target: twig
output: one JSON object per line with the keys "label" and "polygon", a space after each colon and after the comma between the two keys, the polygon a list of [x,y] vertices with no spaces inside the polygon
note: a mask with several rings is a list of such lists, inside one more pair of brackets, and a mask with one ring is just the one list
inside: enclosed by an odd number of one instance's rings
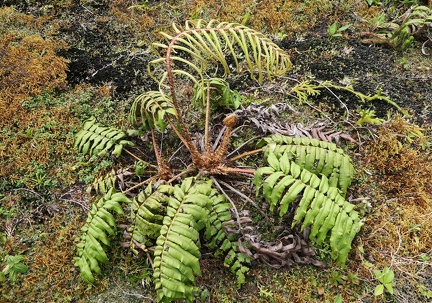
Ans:
{"label": "twig", "polygon": [[253,205],[265,218],[268,223],[269,219],[267,215],[262,211],[254,201],[244,194],[237,190],[229,184],[220,180],[219,181],[220,183],[229,189],[234,192],[241,197]]}
{"label": "twig", "polygon": [[241,231],[240,219],[238,211],[236,206],[232,200],[223,189],[218,182],[213,176],[210,176],[215,185],[219,190],[227,199],[231,204],[233,208],[234,212],[236,216],[236,220],[239,228]]}
{"label": "twig", "polygon": [[137,293],[136,294],[127,292],[123,289],[120,286],[114,279],[113,281],[116,285],[123,293],[123,294],[131,296],[134,296],[139,298],[148,299],[152,301],[153,303],[154,301],[154,299]]}
{"label": "twig", "polygon": [[346,118],[347,120],[350,115],[350,113],[348,107],[346,105],[326,84],[325,86],[325,82],[318,81],[318,83],[326,89],[341,103],[345,109],[347,113],[347,116]]}
{"label": "twig", "polygon": [[126,149],[126,148],[122,149],[131,156],[137,160],[141,162],[149,164],[147,165],[154,168],[157,168],[157,166],[149,163],[141,159],[137,156],[136,155]]}
{"label": "twig", "polygon": [[137,184],[132,187],[127,189],[127,190],[122,191],[123,194],[130,192],[130,191],[139,187],[156,179],[159,176],[153,176]]}
{"label": "twig", "polygon": [[255,140],[256,139],[260,137],[257,137],[259,136],[255,137],[249,139],[242,144],[230,153],[227,155],[227,159],[228,158],[239,150],[251,141]]}
{"label": "twig", "polygon": [[38,196],[43,199],[43,196],[37,192],[26,188],[15,188],[17,189],[12,189],[12,191],[26,191],[34,194]]}

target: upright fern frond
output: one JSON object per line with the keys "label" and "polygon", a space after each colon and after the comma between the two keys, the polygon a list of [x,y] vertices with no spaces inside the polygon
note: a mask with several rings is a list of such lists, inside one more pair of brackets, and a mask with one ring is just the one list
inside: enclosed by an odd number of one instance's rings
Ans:
{"label": "upright fern frond", "polygon": [[194,85],[194,95],[192,101],[200,106],[205,105],[205,101],[209,93],[211,104],[215,107],[226,107],[232,109],[237,109],[241,106],[242,102],[242,98],[239,92],[234,90],[231,90],[228,82],[223,79],[219,78],[211,78],[209,79],[205,79],[203,85]]}
{"label": "upright fern frond", "polygon": [[80,237],[80,241],[77,245],[77,257],[74,258],[75,263],[80,269],[82,280],[89,282],[93,282],[94,280],[93,272],[100,274],[101,270],[99,263],[104,263],[108,262],[108,258],[105,252],[103,245],[109,246],[110,242],[108,236],[113,236],[116,232],[116,225],[114,217],[109,211],[113,211],[119,214],[123,214],[123,209],[120,203],[123,202],[131,202],[126,196],[121,193],[115,193],[114,188],[112,188],[95,204],[93,204],[92,209],[88,215],[86,223],[81,229],[82,233]]}
{"label": "upright fern frond", "polygon": [[[232,58],[237,72],[241,72],[242,66],[237,58],[241,55],[244,56],[247,68],[251,73],[252,78],[262,82],[265,72],[270,80],[274,76],[284,74],[293,67],[288,56],[279,47],[261,33],[237,23],[219,22],[213,20],[207,23],[201,19],[194,21],[187,21],[183,30],[173,24],[175,35],[171,35],[164,33],[160,33],[171,42],[168,45],[154,42],[153,46],[155,49],[160,48],[167,52],[165,58],[156,59],[150,62],[148,71],[158,82],[162,83],[165,77],[155,77],[152,71],[153,66],[161,63],[165,65],[167,71],[172,69],[170,67],[171,62],[176,62],[186,65],[198,75],[199,79],[183,69],[172,70],[172,72],[185,75],[190,78],[193,82],[201,82],[204,73],[208,71],[209,63],[213,65],[217,64],[221,64],[223,68],[224,77],[230,74],[230,65],[227,61],[228,57]],[[191,58],[187,59],[176,55],[180,53],[185,54]],[[259,73],[256,79],[254,72]]]}
{"label": "upright fern frond", "polygon": [[[319,246],[322,242],[330,237],[330,246],[332,250],[332,257],[337,260],[340,265],[344,265],[348,254],[351,248],[351,243],[360,228],[361,224],[358,213],[354,209],[354,205],[346,201],[339,189],[330,185],[329,180],[324,174],[318,175],[299,165],[293,160],[293,152],[288,148],[283,148],[284,152],[279,151],[279,157],[272,151],[280,148],[275,144],[266,152],[266,159],[270,166],[260,168],[256,171],[254,182],[257,187],[257,196],[262,194],[270,206],[271,211],[278,207],[280,217],[284,216],[289,210],[295,200],[300,199],[297,206],[292,224],[293,227],[302,221],[301,230],[311,225],[310,240],[315,240]],[[316,146],[309,145],[309,153],[320,156],[320,145],[325,147],[330,144],[326,142],[321,143],[315,142]],[[315,163],[314,159],[310,159],[305,162]],[[296,153],[296,157],[302,156]],[[321,161],[317,157],[315,161]]]}
{"label": "upright fern frond", "polygon": [[270,151],[279,159],[285,152],[288,152],[289,159],[293,161],[298,165],[316,175],[323,175],[328,178],[329,186],[340,188],[343,196],[345,196],[347,189],[351,184],[354,173],[354,169],[351,158],[340,148],[337,147],[336,144],[306,137],[293,137],[278,135],[274,135],[264,139],[264,142],[267,144],[263,149],[267,158]]}
{"label": "upright fern frond", "polygon": [[125,132],[113,127],[105,127],[98,123],[94,117],[93,117],[84,122],[82,130],[81,130],[76,134],[74,146],[80,152],[84,154],[95,155],[102,155],[113,149],[112,153],[116,156],[120,155],[124,146],[128,145],[133,146],[133,142],[123,139],[127,136]]}
{"label": "upright fern frond", "polygon": [[195,283],[195,275],[201,275],[199,263],[200,256],[200,250],[199,231],[204,228],[207,224],[209,208],[213,199],[208,195],[215,191],[211,188],[211,183],[207,182],[199,182],[192,178],[183,180],[182,184],[174,187],[170,196],[160,232],[156,242],[157,246],[155,247],[153,264],[155,285],[159,302],[169,302],[179,299],[185,299],[191,303],[196,290]]}
{"label": "upright fern frond", "polygon": [[171,115],[174,119],[177,115],[177,111],[172,107],[172,101],[165,95],[159,91],[149,91],[137,97],[134,102],[130,111],[129,118],[129,123],[136,125],[140,122],[146,130],[155,128],[162,132],[164,131],[167,125],[166,119]]}

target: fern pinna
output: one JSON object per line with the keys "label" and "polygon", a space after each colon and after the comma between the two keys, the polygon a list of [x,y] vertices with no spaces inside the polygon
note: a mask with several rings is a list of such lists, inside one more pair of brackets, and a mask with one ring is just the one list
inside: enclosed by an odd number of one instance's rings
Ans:
{"label": "fern pinna", "polygon": [[257,188],[257,197],[262,193],[265,200],[269,203],[271,212],[278,206],[280,217],[285,216],[296,199],[300,197],[291,227],[301,223],[301,230],[311,226],[309,238],[319,245],[329,238],[333,258],[337,260],[340,265],[344,265],[348,254],[351,248],[351,243],[361,226],[358,212],[354,210],[355,206],[345,200],[346,187],[351,183],[353,175],[353,166],[349,157],[339,148],[335,144],[308,138],[295,138],[275,135],[264,140],[266,144],[263,148],[266,160],[271,166],[259,168],[256,172],[254,182]]}
{"label": "fern pinna", "polygon": [[110,152],[116,156],[120,155],[124,146],[133,145],[133,142],[123,139],[128,135],[124,132],[114,127],[106,127],[97,122],[95,118],[93,117],[85,121],[83,128],[76,134],[74,146],[80,152],[84,154],[95,155],[101,156],[107,153],[110,149],[114,149]]}

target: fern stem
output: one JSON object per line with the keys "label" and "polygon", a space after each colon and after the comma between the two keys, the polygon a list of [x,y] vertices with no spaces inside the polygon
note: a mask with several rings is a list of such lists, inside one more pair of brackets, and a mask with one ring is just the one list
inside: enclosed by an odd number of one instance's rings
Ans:
{"label": "fern stem", "polygon": [[145,163],[149,166],[155,168],[157,168],[157,166],[149,163],[141,159],[137,156],[131,152],[129,151],[125,148],[123,150],[131,156],[137,160],[141,162]]}
{"label": "fern stem", "polygon": [[149,183],[154,180],[156,180],[158,179],[158,175],[154,176],[153,176],[137,184],[132,187],[127,189],[127,190],[122,191],[123,194],[125,194],[141,186]]}
{"label": "fern stem", "polygon": [[248,156],[262,152],[262,148],[261,148],[259,149],[258,149],[246,152],[229,159],[228,158],[228,162],[233,162],[244,157]]}
{"label": "fern stem", "polygon": [[190,167],[186,170],[181,172],[173,177],[169,180],[168,179],[167,184],[169,184],[178,179],[180,179],[180,177],[184,175],[192,172],[196,170],[195,168],[191,167]]}
{"label": "fern stem", "polygon": [[205,142],[205,153],[210,152],[210,145],[209,140],[210,142],[209,133],[209,128],[210,110],[210,82],[208,82],[207,85],[207,96],[206,109],[205,128],[205,134],[204,138]]}
{"label": "fern stem", "polygon": [[220,183],[229,189],[234,192],[245,200],[252,204],[264,217],[268,223],[269,219],[268,216],[262,211],[254,201],[244,194],[236,189],[234,187],[227,183],[220,180],[219,181]]}
{"label": "fern stem", "polygon": [[168,165],[161,155],[161,152],[156,142],[154,129],[151,130],[152,136],[152,140],[156,158],[158,165],[159,177],[164,180],[171,176],[171,171]]}
{"label": "fern stem", "polygon": [[231,173],[235,174],[239,173],[250,174],[255,174],[256,170],[252,169],[248,169],[232,167],[225,167],[224,172],[227,173]]}
{"label": "fern stem", "polygon": [[[177,99],[174,82],[174,77],[171,66],[171,54],[174,45],[177,39],[183,35],[183,33],[179,33],[176,37],[175,36],[169,45],[167,50],[166,57],[166,67],[168,84],[170,89],[172,101],[175,109],[177,111],[177,115],[178,121],[182,130],[184,138],[184,143],[188,150],[190,151],[192,159],[195,165],[199,167],[202,165],[202,160],[201,156],[196,147],[193,143],[187,127],[183,119],[182,112]],[[177,135],[179,135],[178,129],[174,128]],[[182,135],[178,137],[183,138]]]}

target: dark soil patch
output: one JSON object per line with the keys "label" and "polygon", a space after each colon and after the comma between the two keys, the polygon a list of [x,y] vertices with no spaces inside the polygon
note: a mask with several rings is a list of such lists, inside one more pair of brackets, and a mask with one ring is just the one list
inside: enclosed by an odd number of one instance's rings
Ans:
{"label": "dark soil patch", "polygon": [[107,13],[107,5],[98,5],[88,8],[78,3],[66,11],[59,14],[58,18],[66,21],[60,23],[59,36],[71,46],[68,50],[63,51],[61,55],[70,60],[69,66],[68,81],[72,86],[81,83],[88,83],[94,85],[109,83],[116,88],[116,92],[123,95],[128,95],[132,92],[142,91],[144,86],[147,90],[154,84],[147,74],[146,70],[150,55],[146,50],[148,45],[139,46],[134,43],[135,39],[129,28],[117,23],[114,18]]}
{"label": "dark soil patch", "polygon": [[[291,55],[294,67],[294,76],[301,78],[306,75],[319,81],[331,80],[336,83],[347,85],[350,80],[354,89],[367,95],[372,95],[381,90],[383,95],[389,97],[401,107],[411,109],[415,114],[415,121],[420,124],[430,124],[432,120],[432,111],[425,111],[432,99],[432,78],[426,74],[422,75],[417,72],[403,69],[400,61],[400,55],[393,50],[384,47],[364,45],[353,39],[347,41],[339,40],[330,40],[326,37],[310,36],[302,41],[290,40],[283,41],[282,45]],[[378,101],[371,104],[364,104],[363,107],[373,107],[379,117],[386,118],[389,110],[395,110],[392,106],[383,101]],[[350,109],[356,109],[359,105],[359,99],[350,93],[342,92],[335,92]]]}

